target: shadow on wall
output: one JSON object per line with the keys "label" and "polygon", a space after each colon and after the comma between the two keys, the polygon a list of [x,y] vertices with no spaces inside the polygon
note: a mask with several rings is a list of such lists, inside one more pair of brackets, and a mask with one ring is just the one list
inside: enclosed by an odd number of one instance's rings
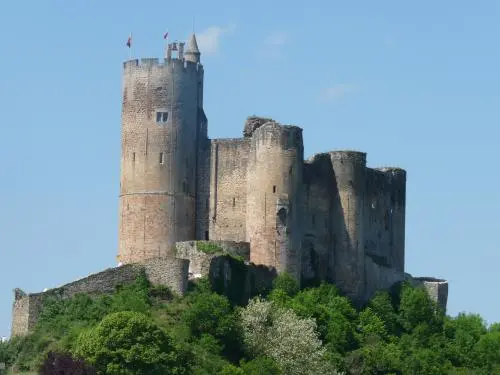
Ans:
{"label": "shadow on wall", "polygon": [[250,298],[259,295],[266,295],[272,288],[272,281],[277,277],[277,272],[275,268],[261,265],[247,264],[240,260],[230,256],[226,255],[212,258],[209,273],[209,279],[213,290],[226,296],[233,304],[243,305],[247,303]]}

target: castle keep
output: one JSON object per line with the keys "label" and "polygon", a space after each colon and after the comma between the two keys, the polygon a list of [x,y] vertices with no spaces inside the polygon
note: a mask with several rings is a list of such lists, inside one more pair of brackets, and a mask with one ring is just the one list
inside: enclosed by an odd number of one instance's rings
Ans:
{"label": "castle keep", "polygon": [[[252,116],[245,121],[242,139],[208,139],[208,120],[203,109],[203,91],[204,71],[194,33],[187,43],[169,43],[164,62],[157,59],[128,60],[124,63],[123,70],[118,260],[120,266],[47,292],[65,298],[82,291],[94,294],[112,289],[115,284],[134,278],[142,266],[152,282],[167,285],[181,295],[185,292],[188,278],[222,276],[225,287],[239,279],[238,289],[244,299],[268,287],[277,273],[288,272],[304,286],[323,281],[332,282],[355,302],[367,301],[377,290],[387,289],[404,279],[423,286],[442,307],[446,306],[448,285],[446,281],[432,278],[414,278],[405,272],[405,230],[406,172],[399,168],[371,168],[367,166],[366,153],[354,151],[329,151],[304,159],[303,132],[300,127],[280,124],[272,119]],[[28,294],[16,289],[13,313],[13,334],[24,334],[34,326],[42,304],[43,293]],[[245,277],[236,277],[227,253],[245,260]],[[220,249],[216,253],[202,250],[207,247]]]}

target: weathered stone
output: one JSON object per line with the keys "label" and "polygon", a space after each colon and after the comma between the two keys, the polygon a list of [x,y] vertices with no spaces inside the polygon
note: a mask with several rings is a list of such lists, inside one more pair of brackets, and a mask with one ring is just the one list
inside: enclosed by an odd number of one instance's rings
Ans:
{"label": "weathered stone", "polygon": [[274,121],[270,118],[266,118],[255,116],[249,116],[245,122],[243,133],[244,138],[248,138],[252,137],[252,136],[256,129],[257,129],[266,123]]}
{"label": "weathered stone", "polygon": [[183,295],[187,289],[189,261],[183,259],[167,258],[158,259],[152,258],[140,264],[129,264],[118,267],[112,268],[106,270],[41,293],[26,294],[19,289],[15,289],[15,298],[13,306],[12,336],[24,335],[33,329],[43,306],[44,299],[48,297],[64,298],[70,298],[80,293],[95,296],[114,292],[117,286],[132,283],[144,270],[152,285],[164,285],[170,288],[172,292]]}

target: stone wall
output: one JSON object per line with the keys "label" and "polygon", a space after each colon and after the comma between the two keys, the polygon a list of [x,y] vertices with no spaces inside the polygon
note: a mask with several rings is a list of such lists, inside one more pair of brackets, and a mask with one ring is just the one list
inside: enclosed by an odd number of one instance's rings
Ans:
{"label": "stone wall", "polygon": [[394,285],[398,283],[409,279],[409,275],[388,267],[384,264],[379,262],[378,258],[367,255],[365,258],[365,294],[363,300],[367,301],[373,297],[377,290],[389,290]]}
{"label": "stone wall", "polygon": [[189,260],[189,274],[192,279],[207,277],[215,291],[225,295],[234,302],[242,304],[247,302],[250,297],[269,291],[272,287],[272,282],[277,275],[276,268],[257,265],[248,262],[250,254],[250,245],[246,242],[220,241],[188,241],[176,243],[176,256],[183,259]]}
{"label": "stone wall", "polygon": [[216,139],[211,141],[210,170],[210,190],[211,194],[210,201],[210,227],[209,240],[245,241],[246,233],[246,207],[247,203],[246,182],[247,164],[250,144],[248,139]]}
{"label": "stone wall", "polygon": [[304,163],[304,197],[303,201],[304,205],[302,224],[303,231],[302,250],[302,273],[303,285],[320,280],[332,281],[334,274],[333,223],[339,219],[334,216],[333,198],[336,187],[332,164],[329,155],[325,153],[315,155]]}
{"label": "stone wall", "polygon": [[181,295],[186,292],[188,279],[188,260],[165,258],[163,259],[150,259],[141,264],[127,264],[120,267],[112,268],[106,270],[41,293],[27,294],[16,288],[13,309],[12,336],[23,335],[27,333],[34,327],[43,306],[43,301],[46,297],[69,298],[79,293],[83,293],[94,296],[113,292],[117,286],[132,283],[144,269],[151,284],[168,286],[173,292]]}
{"label": "stone wall", "polygon": [[439,307],[446,312],[447,301],[448,297],[448,283],[446,280],[429,277],[413,277],[411,280],[412,285],[425,288],[431,299],[436,302]]}
{"label": "stone wall", "polygon": [[250,245],[246,242],[222,241],[189,241],[176,243],[176,257],[180,259],[189,260],[189,278],[196,278],[209,275],[212,259],[215,257],[225,255],[230,255],[239,258],[244,261],[249,261],[250,253]]}

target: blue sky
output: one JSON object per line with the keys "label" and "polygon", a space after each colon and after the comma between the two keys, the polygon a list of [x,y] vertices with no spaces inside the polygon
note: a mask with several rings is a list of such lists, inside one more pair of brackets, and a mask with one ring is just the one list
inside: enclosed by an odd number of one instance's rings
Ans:
{"label": "blue sky", "polygon": [[449,313],[454,315],[461,311],[477,312],[489,321],[500,321],[500,305],[496,300],[500,259],[500,246],[494,235],[498,229],[500,206],[498,159],[500,107],[500,2],[496,0],[468,1],[295,1],[209,1],[173,2],[161,1],[3,1],[0,7],[1,56],[0,63],[0,162],[1,172],[0,195],[0,335],[10,334],[11,305],[15,286],[31,293],[59,285],[114,265],[117,246],[122,61],[129,57],[125,42],[132,31],[134,57],[160,57],[163,53],[163,33],[168,30],[172,39],[186,40],[193,27],[193,16],[205,70],[205,103],[210,137],[240,137],[246,115],[258,114],[303,127],[306,155],[334,149],[357,149],[368,153],[369,166],[399,166],[408,170],[407,207],[406,270],[414,275],[443,277],[450,281]]}

